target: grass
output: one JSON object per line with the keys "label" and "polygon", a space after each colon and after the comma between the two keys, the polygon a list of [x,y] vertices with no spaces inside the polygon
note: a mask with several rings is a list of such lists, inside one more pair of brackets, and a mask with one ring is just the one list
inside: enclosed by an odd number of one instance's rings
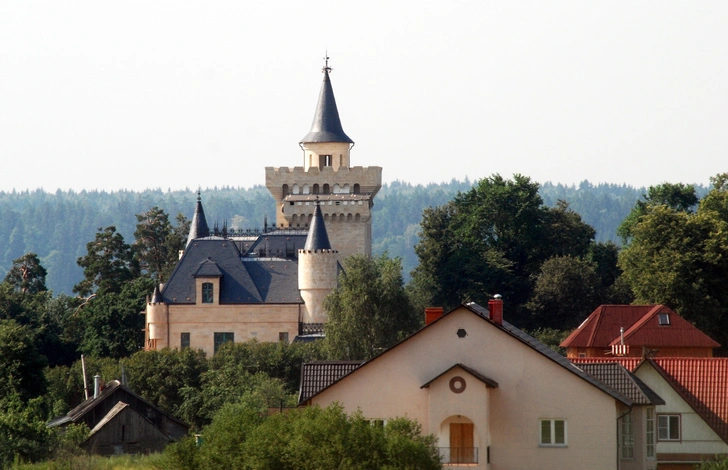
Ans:
{"label": "grass", "polygon": [[153,454],[148,456],[126,455],[107,457],[83,455],[71,456],[54,460],[31,464],[16,464],[10,468],[13,470],[157,470],[161,468],[160,462],[162,458],[162,454]]}

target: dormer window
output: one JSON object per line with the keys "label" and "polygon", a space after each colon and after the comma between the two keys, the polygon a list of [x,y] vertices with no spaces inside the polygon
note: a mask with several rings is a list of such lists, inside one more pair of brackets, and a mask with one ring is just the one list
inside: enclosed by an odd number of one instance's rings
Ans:
{"label": "dormer window", "polygon": [[659,313],[658,316],[658,324],[661,326],[668,326],[670,325],[670,321],[669,314],[667,313]]}
{"label": "dormer window", "polygon": [[214,289],[213,284],[208,282],[206,282],[202,284],[202,303],[213,303],[213,299]]}

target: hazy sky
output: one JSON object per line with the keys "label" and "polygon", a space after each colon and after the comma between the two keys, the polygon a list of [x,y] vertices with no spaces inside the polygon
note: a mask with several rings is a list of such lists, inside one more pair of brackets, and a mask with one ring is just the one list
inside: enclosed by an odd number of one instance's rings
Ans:
{"label": "hazy sky", "polygon": [[611,182],[642,186],[663,182],[708,183],[709,177],[728,168],[728,1],[646,1],[436,2],[210,1],[60,1],[0,0],[0,189],[173,189],[264,184],[264,166],[301,166],[303,157],[297,143],[309,130],[322,78],[320,71],[326,48],[331,58],[332,81],[344,129],[355,142],[351,165],[382,166],[384,180],[424,183],[522,173],[540,182]]}

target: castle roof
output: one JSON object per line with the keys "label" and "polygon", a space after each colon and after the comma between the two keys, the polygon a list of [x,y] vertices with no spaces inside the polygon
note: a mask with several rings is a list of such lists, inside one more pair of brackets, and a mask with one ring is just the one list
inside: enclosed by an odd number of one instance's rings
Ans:
{"label": "castle roof", "polygon": [[316,203],[312,220],[304,248],[304,250],[311,251],[331,250],[332,248],[328,236],[323,218],[318,201]]}
{"label": "castle roof", "polygon": [[197,203],[196,208],[191,223],[190,230],[187,242],[187,247],[194,239],[207,237],[211,234],[207,223],[202,205],[200,192],[198,190]]}
{"label": "castle roof", "polygon": [[301,143],[328,142],[334,142],[353,143],[353,140],[345,134],[342,127],[329,75],[330,69],[327,65],[323,70],[324,77],[318,100],[316,109],[310,131],[301,141]]}

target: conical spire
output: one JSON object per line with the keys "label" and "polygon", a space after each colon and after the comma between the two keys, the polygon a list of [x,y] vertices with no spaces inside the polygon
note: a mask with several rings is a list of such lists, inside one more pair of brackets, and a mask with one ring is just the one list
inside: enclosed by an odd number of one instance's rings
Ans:
{"label": "conical spire", "polygon": [[301,143],[318,142],[336,142],[353,143],[353,140],[345,134],[342,127],[329,75],[331,69],[328,65],[328,57],[327,55],[325,65],[322,70],[324,77],[318,100],[317,106],[310,131],[301,141]]}
{"label": "conical spire", "polygon": [[331,246],[326,229],[320,207],[319,201],[317,199],[311,225],[309,230],[304,248],[304,250],[311,251],[331,250]]}
{"label": "conical spire", "polygon": [[194,239],[208,237],[210,234],[209,228],[207,224],[201,201],[201,197],[200,190],[198,190],[197,197],[197,203],[195,212],[191,223],[190,230],[186,246],[188,246]]}

